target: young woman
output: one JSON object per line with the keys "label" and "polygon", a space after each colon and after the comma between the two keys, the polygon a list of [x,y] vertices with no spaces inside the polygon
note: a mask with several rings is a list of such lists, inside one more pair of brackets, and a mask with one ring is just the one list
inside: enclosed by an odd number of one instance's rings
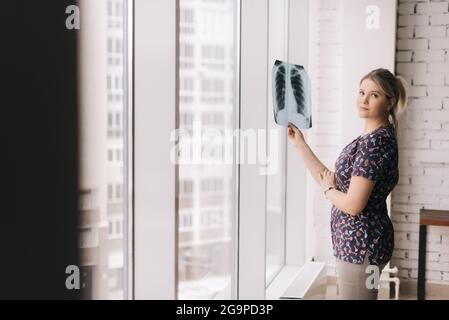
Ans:
{"label": "young woman", "polygon": [[370,265],[379,266],[379,273],[392,256],[394,245],[394,229],[387,212],[386,199],[397,183],[399,178],[396,132],[398,125],[397,116],[405,109],[407,100],[404,80],[385,69],[375,69],[361,79],[357,103],[358,116],[364,119],[364,133],[344,147],[335,164],[335,173],[328,170],[316,156],[307,144],[301,131],[290,124],[288,131],[288,140],[294,145],[312,176],[320,185],[326,198],[332,202],[331,217],[331,232],[334,255],[337,259],[339,299],[377,299],[377,289],[367,285],[366,280],[373,273],[365,269]]}

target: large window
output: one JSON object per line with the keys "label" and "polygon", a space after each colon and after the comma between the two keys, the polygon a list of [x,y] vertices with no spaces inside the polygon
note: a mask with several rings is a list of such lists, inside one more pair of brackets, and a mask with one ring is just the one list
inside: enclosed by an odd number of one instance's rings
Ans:
{"label": "large window", "polygon": [[129,178],[131,170],[128,156],[129,152],[128,120],[130,116],[128,99],[130,90],[128,86],[129,72],[127,64],[128,58],[128,26],[130,22],[127,18],[129,1],[124,0],[80,0],[80,10],[84,13],[81,20],[80,39],[80,62],[81,112],[80,116],[81,130],[81,143],[80,148],[81,160],[80,199],[81,207],[80,242],[81,266],[83,297],[87,299],[128,299],[129,270],[128,257],[129,235],[128,231],[129,219]]}
{"label": "large window", "polygon": [[[232,158],[234,154],[234,138],[209,140],[208,132],[213,132],[224,138],[224,129],[235,130],[237,101],[236,92],[236,34],[238,19],[236,12],[238,1],[232,0],[218,1],[180,0],[179,41],[180,52],[179,61],[179,127],[189,135],[181,138],[188,142],[186,148],[181,149],[179,157],[180,163],[178,173],[178,244],[178,288],[177,299],[229,299],[233,297],[232,288],[235,277],[234,269],[236,256],[234,230],[234,218],[236,214],[235,188],[236,184],[236,162],[227,163],[224,157],[225,153]],[[200,157],[196,157],[196,153],[192,152],[197,146],[200,150]],[[204,152],[207,147],[210,152]]]}

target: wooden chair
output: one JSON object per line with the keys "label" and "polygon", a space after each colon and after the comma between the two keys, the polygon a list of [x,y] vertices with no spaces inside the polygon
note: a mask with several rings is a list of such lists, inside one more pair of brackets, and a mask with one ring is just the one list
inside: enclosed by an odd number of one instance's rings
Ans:
{"label": "wooden chair", "polygon": [[431,210],[422,208],[420,211],[420,217],[419,240],[419,251],[418,272],[417,295],[417,300],[425,300],[425,274],[426,252],[426,248],[427,226],[449,226],[449,210]]}

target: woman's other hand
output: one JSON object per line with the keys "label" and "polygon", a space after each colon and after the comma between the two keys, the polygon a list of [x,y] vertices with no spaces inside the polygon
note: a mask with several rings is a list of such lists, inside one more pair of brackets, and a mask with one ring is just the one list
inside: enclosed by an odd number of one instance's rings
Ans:
{"label": "woman's other hand", "polygon": [[324,172],[320,173],[319,176],[320,181],[320,185],[323,191],[327,189],[327,188],[331,186],[335,188],[336,187],[335,182],[335,173],[330,171],[327,169],[325,169]]}
{"label": "woman's other hand", "polygon": [[290,123],[289,123],[287,131],[288,137],[289,142],[295,147],[298,147],[301,143],[305,143],[305,140],[303,135],[301,131],[293,125]]}

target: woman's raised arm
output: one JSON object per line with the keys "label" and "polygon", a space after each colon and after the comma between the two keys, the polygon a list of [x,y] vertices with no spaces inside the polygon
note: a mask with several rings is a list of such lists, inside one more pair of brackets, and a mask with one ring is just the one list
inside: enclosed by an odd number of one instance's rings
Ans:
{"label": "woman's raised arm", "polygon": [[316,182],[320,184],[320,173],[323,173],[327,168],[323,164],[317,157],[313,152],[305,141],[304,137],[301,131],[294,126],[289,124],[287,131],[288,135],[288,139],[293,146],[297,149],[308,170]]}

